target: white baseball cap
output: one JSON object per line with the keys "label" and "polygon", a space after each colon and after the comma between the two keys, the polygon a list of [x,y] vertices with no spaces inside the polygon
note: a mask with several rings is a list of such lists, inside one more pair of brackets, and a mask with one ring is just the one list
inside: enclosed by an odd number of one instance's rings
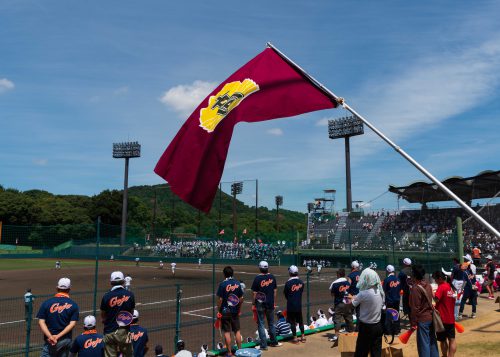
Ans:
{"label": "white baseball cap", "polygon": [[293,274],[298,273],[298,267],[294,265],[291,265],[288,270],[289,272],[289,273]]}
{"label": "white baseball cap", "polygon": [[58,289],[67,290],[71,288],[71,282],[69,278],[63,278],[59,279],[57,286]]}
{"label": "white baseball cap", "polygon": [[267,269],[268,267],[268,263],[265,261],[261,261],[259,264],[259,268],[263,269]]}
{"label": "white baseball cap", "polygon": [[471,254],[466,254],[468,255],[463,256],[464,259],[470,262],[472,261],[472,259],[470,255]]}
{"label": "white baseball cap", "polygon": [[492,256],[491,255],[487,255],[486,258],[488,260],[492,260]]}
{"label": "white baseball cap", "polygon": [[96,326],[96,318],[93,316],[91,315],[89,315],[84,318],[84,327],[87,328],[91,328]]}
{"label": "white baseball cap", "polygon": [[123,281],[124,279],[124,275],[123,273],[119,271],[116,271],[111,273],[110,281],[113,282]]}
{"label": "white baseball cap", "polygon": [[133,319],[135,319],[139,318],[139,314],[138,310],[134,310],[133,313]]}
{"label": "white baseball cap", "polygon": [[358,268],[359,266],[359,262],[356,260],[352,262],[351,265],[352,268]]}
{"label": "white baseball cap", "polygon": [[393,265],[387,265],[386,270],[386,271],[390,273],[395,271],[395,269]]}
{"label": "white baseball cap", "polygon": [[408,266],[412,264],[412,262],[410,258],[404,258],[403,260],[403,264],[408,265]]}

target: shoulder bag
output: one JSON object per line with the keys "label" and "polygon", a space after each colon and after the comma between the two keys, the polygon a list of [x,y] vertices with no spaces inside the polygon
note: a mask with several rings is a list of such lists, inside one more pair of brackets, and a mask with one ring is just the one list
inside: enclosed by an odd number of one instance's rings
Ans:
{"label": "shoulder bag", "polygon": [[429,304],[432,310],[432,321],[435,333],[442,332],[445,330],[441,317],[439,313],[434,307],[432,303],[432,300],[427,293],[427,292],[421,285],[417,284],[417,285],[423,292],[426,297]]}

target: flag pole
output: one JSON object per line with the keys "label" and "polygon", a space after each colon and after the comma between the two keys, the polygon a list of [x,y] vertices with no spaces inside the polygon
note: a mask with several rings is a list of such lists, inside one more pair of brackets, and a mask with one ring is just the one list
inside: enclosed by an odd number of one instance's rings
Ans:
{"label": "flag pole", "polygon": [[304,70],[269,42],[268,41],[267,46],[279,54],[282,58],[299,71],[317,87],[343,107],[361,120],[376,134],[396,151],[427,177],[447,194],[452,199],[457,203],[466,211],[498,238],[500,238],[500,232],[497,230],[488,222],[463,201],[414,159],[372,124],[347,104],[344,99],[336,95]]}

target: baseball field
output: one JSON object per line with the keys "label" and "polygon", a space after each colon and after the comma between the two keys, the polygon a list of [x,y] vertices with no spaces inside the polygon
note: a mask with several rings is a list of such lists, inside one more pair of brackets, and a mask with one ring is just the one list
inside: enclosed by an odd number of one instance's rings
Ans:
{"label": "baseball field", "polygon": [[[213,338],[216,343],[222,340],[218,331],[213,331],[212,313],[213,309],[212,264],[177,264],[175,276],[171,273],[170,262],[164,260],[165,267],[160,270],[157,263],[147,263],[136,266],[134,262],[116,261],[99,261],[96,303],[98,314],[100,301],[104,293],[109,287],[109,276],[112,271],[119,270],[132,277],[131,289],[136,296],[137,308],[140,314],[140,324],[149,330],[149,345],[153,347],[160,343],[168,353],[172,353],[176,334],[176,306],[177,284],[181,293],[180,312],[180,328],[178,336],[186,341],[187,348],[197,352],[202,344],[208,344],[210,349]],[[33,321],[30,336],[30,345],[36,355],[36,350],[42,345],[42,336],[35,317],[41,302],[55,292],[56,281],[62,277],[69,277],[72,282],[71,296],[80,307],[80,322],[86,314],[93,314],[95,261],[87,260],[61,260],[61,269],[55,269],[55,259],[1,259],[0,264],[0,285],[2,308],[0,312],[0,355],[11,356],[25,355],[22,351],[26,343],[27,328],[23,296],[27,288],[31,288],[35,298],[33,308]],[[241,324],[243,338],[255,337],[256,326],[252,318],[250,299],[250,285],[258,271],[257,266],[235,265],[235,278],[243,280],[247,287],[245,295],[246,299],[243,307]],[[326,311],[330,305],[330,295],[328,288],[333,278],[334,270],[325,268],[319,278],[315,273],[310,279],[310,313],[316,315],[317,309],[321,308]],[[282,292],[283,286],[288,278],[287,267],[278,267],[271,266],[270,271],[278,279],[278,308],[284,308],[284,299]],[[223,266],[215,266],[215,286],[223,280],[222,273]],[[79,323],[74,335],[83,332],[83,325]],[[102,331],[102,325],[98,319],[97,330]]]}

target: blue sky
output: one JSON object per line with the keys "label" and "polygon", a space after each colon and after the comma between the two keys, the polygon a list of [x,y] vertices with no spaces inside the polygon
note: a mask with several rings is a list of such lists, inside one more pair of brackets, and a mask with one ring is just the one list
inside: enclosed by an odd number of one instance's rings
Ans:
{"label": "blue sky", "polygon": [[[411,3],[399,1],[378,2],[368,1],[260,1],[226,4],[203,1],[178,2],[164,1],[90,1],[80,2],[5,0],[0,3],[0,185],[24,190],[36,188],[60,194],[95,194],[104,189],[121,189],[123,184],[123,161],[111,159],[112,142],[136,140],[142,144],[142,158],[131,160],[130,185],[157,184],[163,181],[152,172],[157,160],[192,110],[219,83],[260,52],[269,40],[394,140],[438,178],[443,179],[453,175],[470,176],[487,169],[499,170],[500,50],[500,1],[476,1],[473,6],[466,2],[448,1]],[[235,130],[222,181],[258,179],[260,204],[273,207],[275,194],[284,196],[284,208],[305,211],[307,202],[321,195],[324,188],[337,188],[336,209],[345,208],[344,142],[328,140],[326,120],[347,115],[343,108],[259,123],[239,123]],[[368,202],[387,191],[388,184],[403,185],[426,178],[366,128],[365,135],[351,139],[353,200]],[[388,193],[367,205],[371,209],[394,209],[398,202],[393,194]],[[249,181],[241,198],[249,203],[254,202],[255,187]]]}

